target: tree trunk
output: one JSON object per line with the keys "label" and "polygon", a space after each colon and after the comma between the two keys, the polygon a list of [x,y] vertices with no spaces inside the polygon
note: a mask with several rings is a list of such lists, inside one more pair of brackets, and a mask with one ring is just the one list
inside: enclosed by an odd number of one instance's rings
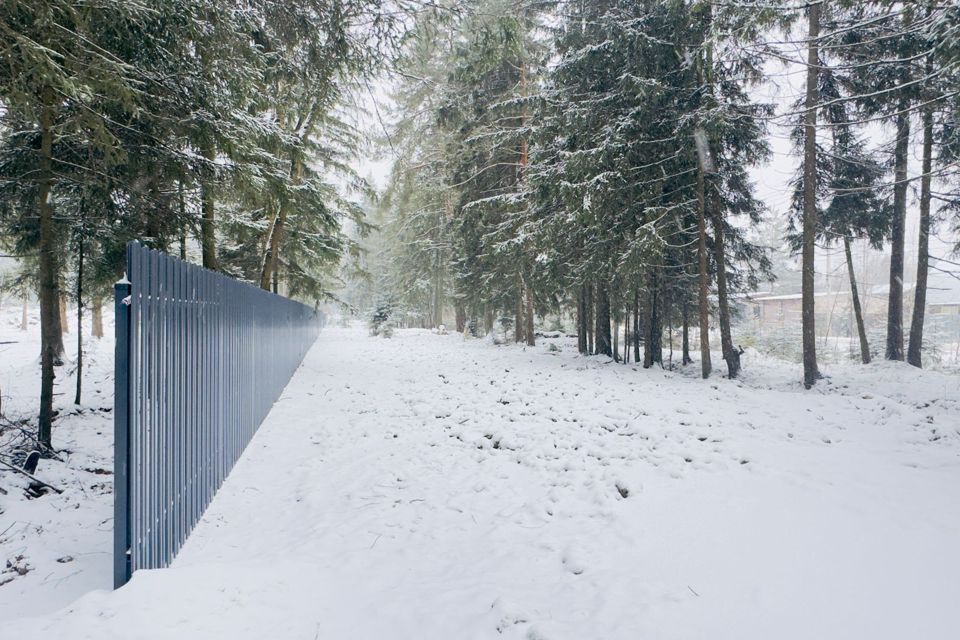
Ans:
{"label": "tree trunk", "polygon": [[595,349],[596,353],[612,357],[610,318],[610,307],[607,287],[599,282],[596,287],[596,314],[595,337],[596,342]]}
{"label": "tree trunk", "polygon": [[904,360],[903,337],[903,290],[905,227],[908,188],[907,179],[910,127],[909,106],[905,98],[901,98],[899,105],[900,111],[896,119],[897,137],[894,153],[894,174],[895,180],[893,221],[891,229],[891,249],[886,348],[886,359],[891,360]]}
{"label": "tree trunk", "polygon": [[102,300],[98,297],[93,301],[92,308],[92,336],[98,339],[103,338],[103,325]]}
{"label": "tree trunk", "polygon": [[[916,367],[922,367],[922,349],[929,264],[929,235],[930,231],[931,183],[933,132],[933,109],[931,105],[926,105],[923,110],[922,119],[923,135],[922,168],[920,199],[918,257],[915,294],[907,359],[908,363]],[[928,55],[925,73],[929,76],[933,72],[931,59]]]}
{"label": "tree trunk", "polygon": [[578,290],[577,301],[577,326],[578,352],[584,355],[589,355],[588,342],[588,320],[586,287],[582,284]]}
{"label": "tree trunk", "polygon": [[655,363],[662,364],[662,320],[660,312],[659,283],[658,275],[654,272],[650,279],[649,311],[646,326],[643,367],[648,369]]}
{"label": "tree trunk", "polygon": [[28,318],[29,302],[27,297],[24,293],[22,307],[21,331],[28,331]]}
{"label": "tree trunk", "polygon": [[712,368],[709,339],[709,287],[708,258],[706,242],[706,213],[705,174],[703,162],[698,162],[697,177],[698,234],[698,291],[699,325],[702,378],[709,378]]}
{"label": "tree trunk", "polygon": [[76,387],[74,403],[77,405],[81,404],[83,364],[82,315],[83,301],[83,282],[84,260],[84,242],[81,235],[78,245],[78,264],[76,289],[77,309],[77,356]]}
{"label": "tree trunk", "polygon": [[592,355],[596,353],[595,347],[594,316],[594,309],[595,305],[594,298],[594,287],[591,285],[587,287],[586,294],[587,326],[587,346],[588,354]]}
{"label": "tree trunk", "polygon": [[640,324],[640,316],[639,291],[635,289],[633,298],[633,340],[634,362],[641,363],[640,344],[640,337],[641,333]]}
{"label": "tree trunk", "polygon": [[625,305],[624,312],[624,320],[623,329],[624,333],[623,360],[624,364],[630,363],[630,357],[631,335],[630,331],[631,321],[631,308],[629,303]]}
{"label": "tree trunk", "polygon": [[434,262],[434,276],[432,308],[432,321],[435,329],[443,324],[443,289],[441,267],[441,257],[439,251],[435,251]]}
{"label": "tree trunk", "polygon": [[850,284],[853,306],[859,339],[862,362],[867,365],[871,360],[870,353],[861,304],[858,292],[852,255],[851,246],[851,241],[849,236],[844,236],[844,246]]}
{"label": "tree trunk", "polygon": [[213,190],[213,184],[215,180],[213,173],[213,167],[216,157],[215,151],[212,145],[207,145],[203,150],[203,155],[210,165],[209,173],[201,183],[201,207],[202,211],[201,228],[201,238],[202,264],[206,269],[218,270],[218,262],[216,252],[215,225],[215,200]]}
{"label": "tree trunk", "polygon": [[514,334],[514,342],[517,343],[523,342],[524,338],[523,301],[522,290],[521,286],[521,290],[518,294],[515,303]]}
{"label": "tree trunk", "polygon": [[282,204],[278,209],[272,220],[269,234],[266,245],[266,251],[261,262],[260,287],[266,290],[270,290],[273,274],[277,269],[279,249],[279,245],[283,227],[285,223],[287,214],[287,206]]}
{"label": "tree trunk", "polygon": [[456,331],[459,333],[463,333],[466,329],[467,324],[466,319],[466,311],[462,303],[458,301],[454,304],[455,314]]}
{"label": "tree trunk", "polygon": [[690,356],[689,343],[689,317],[688,304],[685,297],[682,306],[682,363],[684,366],[693,362]]}
{"label": "tree trunk", "polygon": [[38,432],[38,440],[41,446],[52,450],[53,393],[54,389],[54,365],[59,358],[56,349],[58,344],[63,344],[59,317],[59,287],[56,233],[50,202],[52,174],[53,129],[55,114],[55,96],[52,88],[45,87],[41,93],[42,105],[40,119],[41,140],[40,153],[40,167],[38,175],[37,203],[40,231],[38,251],[39,255],[39,290],[41,333],[41,387]]}
{"label": "tree trunk", "polygon": [[[718,310],[722,353],[728,367],[728,378],[735,379],[740,371],[740,358],[739,353],[733,346],[732,342],[725,261],[724,222],[721,207],[719,176],[715,176],[715,182],[711,197],[713,223],[715,228],[714,241],[714,253],[717,274]],[[713,164],[717,166],[715,158]]]}
{"label": "tree trunk", "polygon": [[534,304],[532,295],[529,287],[524,280],[525,317],[526,325],[525,329],[526,337],[526,344],[531,347],[535,346],[534,310]]}
{"label": "tree trunk", "polygon": [[811,388],[819,377],[816,354],[815,309],[814,289],[815,285],[815,243],[817,227],[817,203],[816,199],[817,177],[817,151],[816,146],[817,110],[819,99],[818,86],[820,13],[821,5],[817,3],[808,6],[808,52],[804,125],[803,205],[802,246],[802,334],[804,385],[807,389]]}

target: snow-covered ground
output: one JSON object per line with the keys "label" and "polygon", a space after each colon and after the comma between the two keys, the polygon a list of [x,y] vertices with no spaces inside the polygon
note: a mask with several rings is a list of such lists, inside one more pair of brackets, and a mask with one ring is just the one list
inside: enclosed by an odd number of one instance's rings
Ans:
{"label": "snow-covered ground", "polygon": [[[41,460],[36,476],[63,491],[62,495],[51,492],[30,500],[24,493],[31,481],[0,464],[0,620],[51,612],[66,605],[92,589],[110,588],[111,580],[113,508],[113,376],[113,339],[92,340],[88,314],[85,320],[85,370],[81,405],[74,404],[76,376],[76,317],[69,317],[71,332],[65,335],[65,365],[57,368],[54,405],[59,414],[51,437],[61,460]],[[19,430],[9,426],[25,420],[24,428],[34,434],[40,385],[38,309],[30,308],[27,331],[21,331],[21,308],[7,300],[0,312],[0,398],[5,421],[0,421],[0,458],[9,461],[9,445],[24,440]],[[106,336],[113,336],[111,318],[105,318]],[[0,638],[6,638],[4,621],[0,625]]]}
{"label": "snow-covered ground", "polygon": [[[85,485],[111,479],[97,476],[60,496],[28,501],[2,495],[0,522],[48,520],[62,549],[45,549],[27,529],[16,542],[0,541],[5,556],[23,548],[38,568],[0,588],[0,637],[34,638],[552,639],[953,639],[960,619],[960,378],[893,364],[831,367],[831,378],[809,393],[799,386],[800,368],[747,354],[744,381],[700,380],[695,373],[646,370],[578,356],[572,340],[548,338],[533,349],[412,330],[397,331],[391,340],[366,337],[360,330],[326,329],[170,569],[140,572],[120,591],[96,590],[67,605],[49,583],[76,568],[90,577],[63,582],[77,596],[85,585],[109,586],[109,555],[83,566],[65,533],[72,528],[99,527],[104,531],[77,533],[89,553],[109,551],[110,506]],[[47,580],[59,552],[76,558]],[[65,444],[82,423],[67,422],[58,429]],[[32,614],[45,607],[42,617],[7,621],[11,613]],[[68,522],[63,508],[78,504],[77,524]]]}

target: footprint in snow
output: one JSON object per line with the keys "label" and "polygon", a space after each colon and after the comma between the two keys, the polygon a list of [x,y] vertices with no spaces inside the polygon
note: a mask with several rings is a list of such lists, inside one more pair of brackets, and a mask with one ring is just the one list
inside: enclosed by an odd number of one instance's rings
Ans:
{"label": "footprint in snow", "polygon": [[563,566],[574,575],[579,575],[583,574],[586,568],[584,563],[580,562],[575,556],[572,556],[569,551],[562,559]]}

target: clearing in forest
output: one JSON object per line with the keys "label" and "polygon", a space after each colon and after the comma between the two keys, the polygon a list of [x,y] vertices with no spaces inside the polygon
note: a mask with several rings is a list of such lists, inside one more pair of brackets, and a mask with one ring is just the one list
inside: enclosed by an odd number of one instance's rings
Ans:
{"label": "clearing in forest", "polygon": [[368,338],[357,330],[329,329],[316,344],[170,569],[139,573],[119,592],[96,591],[49,617],[3,624],[10,638],[541,638],[545,639],[844,638],[948,638],[958,628],[960,593],[960,442],[957,379],[897,363],[844,368],[812,392],[802,391],[794,367],[746,354],[744,380],[698,379],[696,364],[687,372],[625,366],[577,355],[575,340],[545,338],[534,349],[402,329],[391,339]]}

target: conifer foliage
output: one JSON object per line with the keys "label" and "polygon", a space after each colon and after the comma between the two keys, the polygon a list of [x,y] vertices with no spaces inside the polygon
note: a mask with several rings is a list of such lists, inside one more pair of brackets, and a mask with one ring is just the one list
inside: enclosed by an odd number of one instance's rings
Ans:
{"label": "conifer foliage", "polygon": [[[773,276],[760,224],[772,215],[788,214],[792,228],[785,239],[802,258],[804,384],[809,388],[818,381],[816,310],[817,247],[844,247],[862,362],[872,359],[850,246],[859,240],[891,249],[887,358],[903,359],[903,223],[912,188],[917,187],[921,214],[916,296],[910,334],[910,362],[920,366],[929,235],[938,218],[956,207],[957,93],[957,8],[949,3],[825,0],[807,3],[719,2],[712,0],[614,0],[537,3],[467,0],[440,14],[421,16],[398,64],[395,85],[394,169],[384,212],[389,238],[386,282],[404,308],[435,326],[452,307],[460,330],[513,326],[513,340],[534,343],[532,318],[570,317],[576,323],[579,351],[652,366],[661,363],[676,334],[681,336],[681,364],[692,363],[691,334],[699,335],[700,375],[713,376],[712,349],[718,350],[731,379],[741,372],[736,300]],[[751,172],[770,159],[771,127],[794,127],[796,179],[791,210],[773,213],[757,198]],[[781,76],[778,66],[802,72],[795,105],[783,107],[756,99]],[[922,135],[920,173],[907,171],[911,140]],[[891,136],[877,144],[876,132]]]}
{"label": "conifer foliage", "polygon": [[[107,286],[122,274],[123,245],[131,238],[187,256],[187,245],[198,246],[203,265],[315,301],[331,289],[331,274],[350,243],[339,224],[347,218],[362,226],[360,211],[350,195],[365,189],[347,161],[360,142],[342,112],[348,87],[373,70],[399,35],[402,4],[385,9],[378,0],[309,0],[295,2],[204,0],[185,2],[174,0],[13,0],[0,9],[0,240],[32,270],[41,308],[43,376],[39,415],[39,442],[50,448],[54,371],[62,352],[60,308],[73,290],[80,299],[85,287],[100,301]],[[69,293],[64,286],[75,267],[77,286]]]}

